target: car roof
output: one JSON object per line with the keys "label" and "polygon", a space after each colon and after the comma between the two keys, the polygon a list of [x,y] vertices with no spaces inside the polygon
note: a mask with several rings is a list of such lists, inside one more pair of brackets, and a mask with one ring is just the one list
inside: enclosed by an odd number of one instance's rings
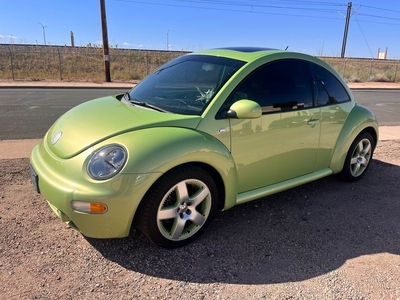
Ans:
{"label": "car roof", "polygon": [[277,55],[283,58],[290,58],[288,57],[304,59],[315,61],[315,58],[311,56],[306,54],[277,49],[257,47],[221,47],[223,48],[218,48],[200,51],[191,54],[198,54],[218,56],[240,60],[247,62],[249,62],[261,57],[272,55],[276,56]]}
{"label": "car roof", "polygon": [[275,53],[284,52],[283,50],[273,49],[269,48],[253,47],[225,47],[221,48],[216,48],[207,50],[199,51],[192,54],[200,54],[218,56],[236,59],[248,62],[253,60],[259,57]]}

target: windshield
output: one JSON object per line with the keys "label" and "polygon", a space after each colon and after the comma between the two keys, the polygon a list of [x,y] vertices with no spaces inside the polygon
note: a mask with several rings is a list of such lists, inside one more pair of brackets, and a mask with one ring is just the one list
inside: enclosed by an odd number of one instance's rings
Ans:
{"label": "windshield", "polygon": [[226,82],[245,62],[237,60],[219,57],[204,55],[186,55],[171,61],[158,69],[147,77],[129,92],[129,97],[133,103],[145,103],[149,106],[152,105],[169,112],[178,114],[201,115],[214,96]]}

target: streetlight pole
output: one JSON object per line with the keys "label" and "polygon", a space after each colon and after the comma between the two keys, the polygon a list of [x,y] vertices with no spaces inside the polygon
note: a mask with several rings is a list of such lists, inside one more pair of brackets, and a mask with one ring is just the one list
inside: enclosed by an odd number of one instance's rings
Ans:
{"label": "streetlight pole", "polygon": [[48,26],[45,26],[41,23],[38,23],[42,26],[43,31],[44,43],[45,46],[46,44],[45,30],[46,29],[44,28]]}
{"label": "streetlight pole", "polygon": [[323,56],[324,46],[324,44],[325,40],[316,39],[318,40],[316,41],[322,41],[322,48],[320,50],[319,56]]}
{"label": "streetlight pole", "polygon": [[324,42],[325,42],[323,39],[322,43],[321,56],[322,58],[323,54],[324,48]]}
{"label": "streetlight pole", "polygon": [[169,51],[169,29],[167,32],[167,51]]}

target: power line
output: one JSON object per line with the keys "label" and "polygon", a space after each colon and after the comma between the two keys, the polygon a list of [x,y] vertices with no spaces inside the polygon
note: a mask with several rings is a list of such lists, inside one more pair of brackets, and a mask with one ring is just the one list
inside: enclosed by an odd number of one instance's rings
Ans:
{"label": "power line", "polygon": [[[243,4],[238,3],[234,6],[244,6],[249,8],[249,10],[231,9],[226,8],[210,7],[203,6],[185,5],[165,3],[149,2],[145,1],[127,0],[115,0],[115,1],[135,3],[150,5],[164,6],[175,7],[180,7],[198,9],[202,9],[218,11],[232,12],[251,13],[256,14],[275,15],[284,16],[301,17],[323,19],[327,19],[338,20],[338,17],[330,17],[317,15],[303,14],[294,14],[282,13],[259,11],[255,11],[253,7],[273,8],[290,9],[294,9],[310,11],[317,12],[325,12],[336,13],[338,10],[327,10],[304,8],[293,8],[281,6],[267,6]],[[204,3],[202,2],[197,4]]]}
{"label": "power line", "polygon": [[359,22],[357,18],[357,16],[355,16],[356,20],[356,22],[359,28],[365,42],[367,46],[371,56],[372,59],[374,56],[372,52],[368,42]]}
{"label": "power line", "polygon": [[390,9],[379,7],[370,6],[362,4],[355,4],[363,7],[374,9],[377,10],[387,11],[388,12],[400,13],[400,10],[396,10]]}
{"label": "power line", "polygon": [[386,16],[373,15],[369,14],[362,14],[360,13],[357,15],[362,16],[366,16],[376,18],[386,19],[391,20],[395,20],[400,21],[400,18],[394,18]]}
{"label": "power line", "polygon": [[[309,13],[324,13],[333,15],[339,13],[338,8],[344,8],[348,5],[323,1],[291,0],[269,1],[260,1],[204,0],[179,0],[175,1],[182,4],[163,2],[155,2],[131,0],[116,0],[114,1],[137,3],[151,5],[188,8],[230,12],[235,12],[274,15],[311,18],[324,19],[340,20],[340,18],[325,15],[323,16],[311,14]],[[369,20],[371,17],[372,18],[400,21],[400,18],[371,14],[358,13],[359,16],[366,17],[368,20],[365,21],[360,19],[360,22],[374,22]],[[264,9],[289,10],[305,11],[310,12],[307,14],[294,14],[290,13],[265,11]],[[400,11],[384,8],[362,5],[361,3],[360,8],[367,8],[375,10],[380,10],[389,12],[400,13]],[[395,23],[389,23],[375,22],[373,23],[391,25],[400,25]]]}
{"label": "power line", "polygon": [[368,20],[358,20],[358,22],[373,24],[380,24],[387,25],[400,26],[400,23],[396,23],[380,22]]}

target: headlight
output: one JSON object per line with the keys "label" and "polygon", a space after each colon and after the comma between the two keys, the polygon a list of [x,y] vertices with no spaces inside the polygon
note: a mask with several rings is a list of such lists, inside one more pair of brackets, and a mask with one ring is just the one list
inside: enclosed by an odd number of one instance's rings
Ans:
{"label": "headlight", "polygon": [[127,153],[124,147],[117,145],[108,145],[96,151],[91,158],[88,165],[87,170],[90,177],[96,180],[103,180],[108,179],[118,174],[123,167],[126,161],[127,157]]}

